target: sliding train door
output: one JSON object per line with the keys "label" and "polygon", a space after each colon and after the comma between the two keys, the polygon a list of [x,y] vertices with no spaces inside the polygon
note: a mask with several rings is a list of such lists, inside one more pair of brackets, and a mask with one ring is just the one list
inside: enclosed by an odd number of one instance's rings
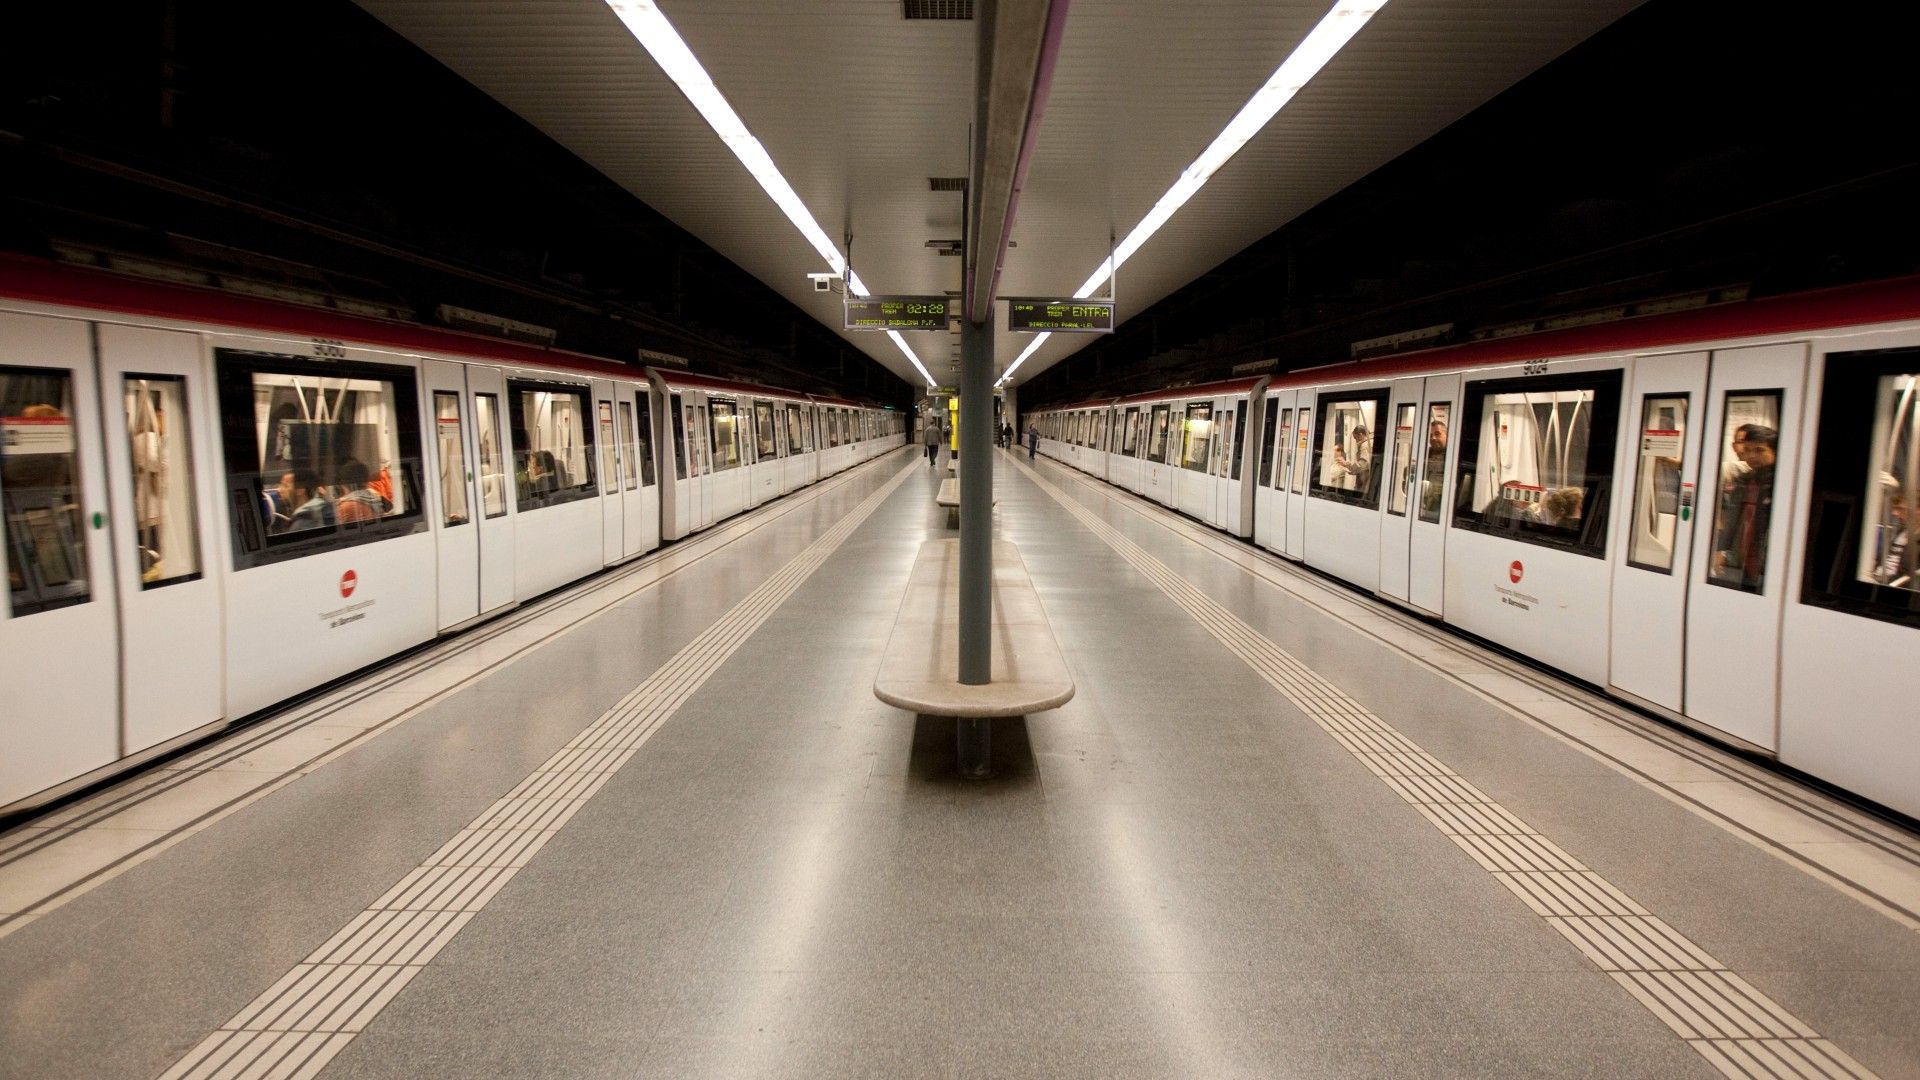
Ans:
{"label": "sliding train door", "polygon": [[1448,485],[1455,419],[1454,410],[1460,388],[1458,375],[1427,377],[1424,387],[1424,401],[1413,436],[1414,456],[1411,486],[1409,580],[1408,601],[1416,608],[1435,615],[1443,614],[1445,547],[1445,511],[1452,493]]}
{"label": "sliding train door", "polygon": [[[0,807],[113,762],[120,755],[117,615],[109,519],[89,324],[80,321],[0,313],[0,549],[6,572],[5,604],[0,605],[0,655],[9,674],[6,704],[0,718]],[[74,660],[81,657],[97,677],[78,677]]]}
{"label": "sliding train door", "polygon": [[1403,602],[1409,602],[1412,533],[1421,442],[1417,436],[1418,414],[1423,401],[1424,379],[1414,378],[1393,382],[1387,415],[1378,422],[1382,429],[1375,438],[1384,440],[1386,457],[1384,463],[1385,513],[1381,516],[1379,590],[1382,595]]}
{"label": "sliding train door", "polygon": [[110,516],[119,615],[122,755],[140,752],[220,720],[225,712],[220,574],[209,563],[209,543],[223,534],[215,526],[213,494],[194,472],[213,462],[213,426],[200,339],[194,334],[101,324],[98,334]]}
{"label": "sliding train door", "polygon": [[660,494],[651,415],[651,396],[648,386],[644,383],[636,385],[620,385],[617,408],[620,437],[623,442],[622,468],[625,556],[631,557],[658,548],[661,538]]}
{"label": "sliding train door", "polygon": [[437,562],[438,629],[445,630],[477,617],[480,612],[480,532],[474,520],[473,471],[467,466],[473,455],[469,447],[470,407],[466,399],[466,365],[427,359],[423,367],[428,390],[434,456],[429,468],[432,499],[428,508],[434,516]]}
{"label": "sliding train door", "polygon": [[[1622,478],[1625,540],[1615,544],[1610,626],[1609,684],[1623,693],[1676,713],[1683,712],[1688,588],[1695,538],[1694,517],[1700,510],[1699,487],[1702,407],[1706,393],[1708,353],[1697,352],[1636,358],[1627,403],[1627,472]],[[1707,498],[1717,497],[1717,487],[1708,484]]]}
{"label": "sliding train door", "polygon": [[1798,343],[1719,351],[1712,355],[1703,420],[1703,479],[1711,482],[1695,520],[1687,615],[1685,709],[1686,715],[1765,749],[1777,749],[1780,643],[1790,523],[1797,513],[1791,497],[1801,448],[1797,443],[1807,375],[1807,346]]}
{"label": "sliding train door", "polygon": [[474,488],[473,516],[479,544],[479,609],[484,615],[512,605],[515,601],[515,528],[510,514],[514,497],[512,486],[514,478],[506,445],[508,420],[505,408],[505,375],[499,368],[469,364],[465,369],[472,429],[469,442]]}

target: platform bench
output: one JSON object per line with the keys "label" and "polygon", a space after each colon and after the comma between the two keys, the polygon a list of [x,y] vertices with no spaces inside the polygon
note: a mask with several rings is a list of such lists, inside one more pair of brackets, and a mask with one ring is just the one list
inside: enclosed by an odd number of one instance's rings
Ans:
{"label": "platform bench", "polygon": [[1074,697],[1075,685],[1016,545],[996,539],[993,558],[990,683],[972,686],[959,682],[959,540],[941,539],[923,543],[908,580],[906,591],[873,686],[879,700],[919,715],[970,718],[1022,716],[1059,707]]}
{"label": "platform bench", "polygon": [[[958,528],[960,497],[959,479],[955,478],[942,479],[936,498],[936,504],[948,509],[947,528]],[[997,506],[997,495],[991,500]]]}

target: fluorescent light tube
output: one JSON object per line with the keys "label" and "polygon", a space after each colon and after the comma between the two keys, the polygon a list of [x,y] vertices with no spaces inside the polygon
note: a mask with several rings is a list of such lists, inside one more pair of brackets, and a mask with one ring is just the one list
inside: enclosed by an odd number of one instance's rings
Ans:
{"label": "fluorescent light tube", "polygon": [[[780,171],[757,138],[752,135],[654,0],[605,0],[612,11],[655,60],[786,217],[836,274],[847,274],[845,259]],[[930,386],[938,385],[896,331],[888,334]],[[855,296],[870,295],[857,275],[850,275],[848,285]]]}
{"label": "fluorescent light tube", "polygon": [[[1339,0],[1164,194],[1074,294],[1075,298],[1089,298],[1110,280],[1115,269],[1138,251],[1196,192],[1276,115],[1360,30],[1388,0]],[[999,378],[1002,385],[1046,340],[1049,335],[1038,335]]]}

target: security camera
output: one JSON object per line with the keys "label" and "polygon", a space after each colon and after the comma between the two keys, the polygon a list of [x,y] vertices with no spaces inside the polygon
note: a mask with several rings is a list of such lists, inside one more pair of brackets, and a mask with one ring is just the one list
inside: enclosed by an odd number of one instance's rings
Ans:
{"label": "security camera", "polygon": [[811,281],[815,292],[834,292],[839,281],[839,276],[831,273],[811,273],[807,275]]}

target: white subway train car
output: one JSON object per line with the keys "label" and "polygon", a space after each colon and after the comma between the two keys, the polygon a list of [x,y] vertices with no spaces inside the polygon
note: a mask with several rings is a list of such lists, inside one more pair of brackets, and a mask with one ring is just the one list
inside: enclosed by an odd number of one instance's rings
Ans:
{"label": "white subway train car", "polygon": [[0,256],[0,555],[9,586],[0,613],[0,678],[9,689],[0,720],[0,815],[24,810],[208,734],[322,684],[636,556],[903,443],[904,423],[894,411],[683,374],[652,371],[501,341],[130,279],[21,258]]}
{"label": "white subway train car", "polygon": [[[1920,551],[1912,541],[1920,484],[1920,280],[1904,279],[1331,366],[1038,413],[1043,452],[1242,537],[1356,586],[1603,688],[1610,694],[1732,745],[1768,756],[1909,815],[1920,815]],[[1176,469],[1238,488],[1212,502],[1163,474]]]}

